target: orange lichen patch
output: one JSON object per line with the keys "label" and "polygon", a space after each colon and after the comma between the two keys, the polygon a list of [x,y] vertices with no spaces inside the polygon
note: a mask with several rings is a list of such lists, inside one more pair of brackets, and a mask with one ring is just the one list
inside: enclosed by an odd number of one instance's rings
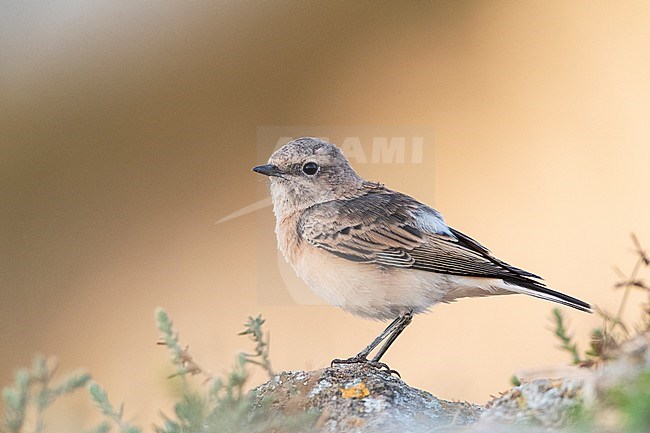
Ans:
{"label": "orange lichen patch", "polygon": [[339,389],[343,398],[353,398],[358,399],[367,397],[371,393],[363,381],[359,383],[354,385],[348,388],[343,388],[339,387]]}

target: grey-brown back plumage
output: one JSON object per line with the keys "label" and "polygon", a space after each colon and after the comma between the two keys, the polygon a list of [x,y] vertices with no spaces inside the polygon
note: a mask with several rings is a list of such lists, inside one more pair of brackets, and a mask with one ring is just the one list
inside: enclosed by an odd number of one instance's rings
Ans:
{"label": "grey-brown back plumage", "polygon": [[[307,242],[342,258],[356,262],[371,263],[386,267],[408,268],[443,274],[487,278],[499,278],[508,283],[556,298],[557,302],[585,311],[590,311],[589,304],[570,296],[550,289],[544,285],[539,276],[508,264],[491,255],[489,250],[468,236],[446,225],[438,212],[406,195],[388,189],[378,184],[366,183],[364,193],[350,199],[329,201],[312,206],[303,213],[298,224],[298,235]],[[422,219],[428,220],[431,224],[423,224]]]}

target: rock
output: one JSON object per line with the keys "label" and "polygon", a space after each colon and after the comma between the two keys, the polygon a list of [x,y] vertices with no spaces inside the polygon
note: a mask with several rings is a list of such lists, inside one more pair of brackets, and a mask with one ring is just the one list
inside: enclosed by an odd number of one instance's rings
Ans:
{"label": "rock", "polygon": [[[637,418],[641,416],[638,410],[646,410],[644,417],[648,417],[647,403],[650,399],[650,392],[646,389],[639,389],[641,378],[650,374],[650,332],[644,332],[633,337],[612,354],[612,360],[596,369],[584,369],[589,373],[579,377],[556,379],[539,379],[514,387],[489,403],[488,408],[482,415],[480,421],[471,432],[495,431],[494,426],[499,426],[498,431],[507,425],[516,426],[526,425],[526,431],[540,431],[551,432],[568,431],[573,420],[582,423],[583,431],[648,431],[648,423],[642,418],[639,422],[644,426],[630,425],[630,411],[634,411]],[[584,408],[587,412],[587,418],[576,419],[572,415]],[[621,395],[632,403],[625,403]]]}
{"label": "rock", "polygon": [[433,429],[455,426],[463,426],[475,423],[484,408],[481,406],[464,402],[452,402],[439,399],[427,392],[410,387],[400,379],[385,371],[363,364],[351,364],[310,371],[283,372],[272,380],[255,389],[256,403],[258,407],[264,404],[288,416],[307,411],[316,411],[318,417],[313,430],[320,433],[339,432],[361,433],[380,432],[429,432]]}
{"label": "rock", "polygon": [[645,332],[637,335],[628,341],[622,344],[620,348],[613,354],[613,360],[595,373],[593,381],[589,382],[587,386],[589,393],[590,400],[595,400],[602,399],[612,388],[629,385],[631,382],[635,381],[639,374],[650,369],[650,332]]}
{"label": "rock", "polygon": [[556,431],[573,421],[572,415],[583,405],[583,389],[584,379],[567,378],[569,379],[539,379],[516,386],[488,403],[488,408],[482,415],[481,422],[485,424],[518,425],[525,425],[531,427],[539,427],[547,429],[546,431]]}
{"label": "rock", "polygon": [[650,431],[650,332],[646,331],[635,336],[621,345],[619,349],[613,355],[613,359],[600,369],[596,370],[592,379],[586,382],[585,387],[586,403],[591,409],[593,416],[593,423],[603,431]]}
{"label": "rock", "polygon": [[[399,378],[386,371],[363,364],[341,365],[313,371],[284,372],[254,390],[256,408],[270,409],[285,418],[310,412],[316,414],[307,431],[317,433],[349,432],[354,433],[396,432],[407,433],[447,431],[474,433],[542,432],[546,433],[574,431],[575,414],[583,410],[587,417],[578,420],[583,431],[648,431],[650,392],[639,384],[639,378],[644,377],[650,382],[650,333],[646,332],[636,336],[622,345],[614,360],[596,369],[586,370],[587,374],[564,378],[532,380],[511,388],[484,406],[463,402],[452,402],[439,399],[427,392],[410,387]],[[621,395],[638,406],[621,405]],[[636,411],[637,424],[630,424],[630,411]],[[644,418],[639,418],[639,405],[645,405],[642,409]]]}

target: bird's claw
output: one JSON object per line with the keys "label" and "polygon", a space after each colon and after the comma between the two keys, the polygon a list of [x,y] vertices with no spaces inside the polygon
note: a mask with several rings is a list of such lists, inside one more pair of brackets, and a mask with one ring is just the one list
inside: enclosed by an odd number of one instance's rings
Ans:
{"label": "bird's claw", "polygon": [[379,370],[385,370],[390,374],[394,374],[400,378],[402,377],[399,372],[390,368],[386,363],[378,362],[380,361],[369,360],[365,357],[359,356],[358,355],[347,359],[335,359],[331,361],[331,368],[336,364],[355,364],[360,363],[368,365],[373,367]]}

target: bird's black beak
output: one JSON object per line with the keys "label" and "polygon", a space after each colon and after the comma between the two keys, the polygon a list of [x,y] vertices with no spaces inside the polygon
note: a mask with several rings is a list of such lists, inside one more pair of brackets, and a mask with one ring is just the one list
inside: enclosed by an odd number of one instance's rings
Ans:
{"label": "bird's black beak", "polygon": [[266,175],[267,176],[273,176],[283,178],[283,172],[276,166],[272,164],[267,164],[265,165],[257,166],[252,169],[254,172]]}

